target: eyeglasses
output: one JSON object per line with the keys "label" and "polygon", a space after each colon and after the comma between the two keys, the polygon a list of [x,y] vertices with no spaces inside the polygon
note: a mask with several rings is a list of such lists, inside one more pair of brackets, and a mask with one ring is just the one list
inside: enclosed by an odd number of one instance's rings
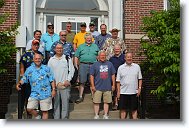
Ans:
{"label": "eyeglasses", "polygon": [[72,27],[70,26],[66,26],[70,28]]}
{"label": "eyeglasses", "polygon": [[54,27],[48,27],[48,29],[54,29]]}
{"label": "eyeglasses", "polygon": [[64,35],[60,35],[62,36],[66,36],[66,34],[62,34]]}

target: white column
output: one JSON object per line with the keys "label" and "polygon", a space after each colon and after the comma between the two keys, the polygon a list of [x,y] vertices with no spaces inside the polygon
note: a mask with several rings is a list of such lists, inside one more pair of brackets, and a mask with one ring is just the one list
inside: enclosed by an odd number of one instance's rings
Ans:
{"label": "white column", "polygon": [[110,28],[111,30],[114,26],[115,27],[121,30],[121,32],[119,32],[119,37],[121,37],[122,39],[121,34],[123,32],[122,27],[122,17],[123,13],[122,8],[122,0],[112,0],[112,28]]}
{"label": "white column", "polygon": [[27,30],[26,34],[27,36],[27,41],[33,38],[34,24],[34,1],[32,0],[22,0],[24,1],[23,4],[24,2],[23,9],[24,12],[23,17],[23,23],[24,21],[23,25],[26,26]]}

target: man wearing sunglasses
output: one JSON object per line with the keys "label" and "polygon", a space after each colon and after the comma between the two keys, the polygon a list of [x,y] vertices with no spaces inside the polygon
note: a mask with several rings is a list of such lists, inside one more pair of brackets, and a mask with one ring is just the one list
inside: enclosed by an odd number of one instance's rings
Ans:
{"label": "man wearing sunglasses", "polygon": [[63,54],[66,55],[67,55],[72,58],[73,56],[74,58],[75,51],[74,53],[73,47],[71,43],[66,41],[67,32],[65,31],[60,31],[59,36],[60,38],[61,39],[53,43],[53,45],[51,47],[50,53],[50,57],[52,57],[56,54],[55,49],[55,48],[58,43],[63,45]]}
{"label": "man wearing sunglasses", "polygon": [[60,39],[58,34],[54,33],[54,26],[50,21],[47,25],[47,32],[42,35],[41,39],[45,44],[45,50],[46,56],[45,54],[46,59],[45,57],[46,60],[46,64],[47,63],[50,57],[50,51],[52,44]]}
{"label": "man wearing sunglasses", "polygon": [[[86,23],[85,22],[81,22],[80,27],[80,32],[75,35],[73,43],[75,44],[73,45],[75,52],[76,50],[81,44],[85,43],[85,38],[84,37],[87,32],[86,31]],[[94,39],[94,37],[92,40],[93,43]]]}

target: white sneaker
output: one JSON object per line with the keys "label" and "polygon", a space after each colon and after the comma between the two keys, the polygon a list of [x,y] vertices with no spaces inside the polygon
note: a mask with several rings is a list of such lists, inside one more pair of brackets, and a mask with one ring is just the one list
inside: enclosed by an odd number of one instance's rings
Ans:
{"label": "white sneaker", "polygon": [[105,115],[103,115],[103,119],[109,119],[109,116]]}
{"label": "white sneaker", "polygon": [[41,119],[41,116],[39,115],[34,118],[36,119]]}
{"label": "white sneaker", "polygon": [[99,116],[100,115],[96,115],[95,114],[94,119],[100,119]]}

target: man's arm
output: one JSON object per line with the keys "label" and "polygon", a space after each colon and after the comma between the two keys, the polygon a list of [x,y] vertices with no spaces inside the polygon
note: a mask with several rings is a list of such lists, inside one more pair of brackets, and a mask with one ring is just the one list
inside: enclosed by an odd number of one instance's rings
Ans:
{"label": "man's arm", "polygon": [[94,76],[92,75],[90,75],[91,88],[94,93],[96,90],[94,83]]}
{"label": "man's arm", "polygon": [[24,74],[24,67],[23,63],[20,63],[20,76],[23,76]]}
{"label": "man's arm", "polygon": [[115,74],[113,74],[112,77],[112,91],[116,90],[115,89]]}
{"label": "man's arm", "polygon": [[54,79],[51,83],[52,89],[52,97],[55,97],[56,93],[56,86],[55,81]]}
{"label": "man's arm", "polygon": [[120,81],[117,81],[117,85],[116,83],[117,89],[117,97],[119,101],[120,98]]}
{"label": "man's arm", "polygon": [[142,79],[139,79],[138,83],[139,83],[138,87],[138,91],[137,96],[140,96],[142,87]]}
{"label": "man's arm", "polygon": [[78,64],[79,60],[78,57],[74,57],[75,61],[74,62],[75,67],[78,69]]}

